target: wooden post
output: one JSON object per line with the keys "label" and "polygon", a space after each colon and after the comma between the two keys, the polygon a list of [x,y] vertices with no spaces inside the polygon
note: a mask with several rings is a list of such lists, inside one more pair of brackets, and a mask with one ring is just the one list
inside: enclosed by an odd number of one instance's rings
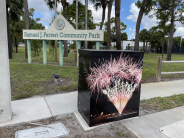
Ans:
{"label": "wooden post", "polygon": [[59,65],[62,66],[63,66],[63,43],[60,39],[59,41]]}
{"label": "wooden post", "polygon": [[81,47],[81,41],[77,41],[77,67],[79,67],[79,55],[78,51]]}
{"label": "wooden post", "polygon": [[46,40],[43,40],[43,64],[46,65],[47,63],[47,57],[46,44]]}
{"label": "wooden post", "polygon": [[161,77],[162,63],[162,57],[160,57],[162,56],[158,57],[157,69],[156,76],[157,81],[161,81]]}
{"label": "wooden post", "polygon": [[96,50],[99,50],[100,48],[100,42],[98,41],[96,41]]}
{"label": "wooden post", "polygon": [[28,38],[27,42],[27,46],[28,58],[28,63],[32,63],[31,50],[31,42]]}

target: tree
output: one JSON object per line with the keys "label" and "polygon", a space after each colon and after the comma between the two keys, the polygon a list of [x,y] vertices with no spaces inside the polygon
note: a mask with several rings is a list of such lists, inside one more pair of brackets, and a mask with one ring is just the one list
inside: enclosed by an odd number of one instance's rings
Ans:
{"label": "tree", "polygon": [[94,6],[96,10],[97,10],[102,7],[102,21],[100,25],[100,30],[102,30],[105,18],[105,14],[106,8],[109,2],[110,1],[104,0],[91,0],[95,5]]}
{"label": "tree", "polygon": [[116,44],[117,50],[121,50],[121,39],[120,24],[120,10],[121,0],[115,0],[115,21],[116,35]]}
{"label": "tree", "polygon": [[143,51],[146,52],[147,50],[147,43],[145,48],[145,44],[148,39],[149,41],[150,34],[149,36],[149,31],[148,31],[145,29],[144,29],[140,32],[139,37],[140,39],[143,43]]}
{"label": "tree", "polygon": [[147,15],[154,7],[154,6],[156,3],[156,1],[154,0],[138,0],[136,4],[137,7],[140,8],[139,14],[137,19],[136,26],[136,33],[135,40],[134,51],[139,51],[139,35],[140,27],[143,15],[143,14]]}
{"label": "tree", "polygon": [[[111,39],[112,37],[111,41],[113,42],[116,42],[116,32],[115,23],[115,19],[113,16],[110,20],[110,24],[111,34]],[[127,24],[126,26],[122,21],[120,24],[120,31],[121,33],[127,28]],[[109,23],[105,22],[105,32],[107,29],[107,24]],[[120,37],[121,39],[121,36]]]}
{"label": "tree", "polygon": [[[70,5],[69,6],[66,11],[66,17],[71,25],[75,28],[76,28],[76,21],[75,23],[76,15],[76,1],[75,1]],[[80,2],[78,2],[78,23],[79,21],[78,25],[78,29],[81,30],[85,29],[85,6]],[[91,29],[96,29],[96,27],[93,21],[92,11],[90,10],[88,10],[88,28]]]}
{"label": "tree", "polygon": [[[32,16],[32,20],[33,22],[33,18],[35,10],[34,8],[30,8],[29,11],[29,16]],[[32,23],[32,22],[31,21],[31,23]],[[30,27],[30,29],[31,29],[31,28]]]}
{"label": "tree", "polygon": [[150,39],[150,45],[155,48],[155,53],[157,53],[157,47],[161,46],[162,38],[162,32],[160,31],[153,31],[153,32]]}
{"label": "tree", "polygon": [[[69,5],[69,3],[65,0],[56,0],[56,7],[59,5],[57,4],[61,2],[63,9],[63,14],[66,19],[66,9]],[[55,9],[54,8],[54,1],[52,0],[44,0],[50,9],[51,10]],[[67,40],[65,40],[64,43],[64,57],[68,57],[68,49]],[[57,58],[54,60],[57,61]],[[57,46],[56,47],[57,49]],[[56,52],[55,53],[56,55]]]}
{"label": "tree", "polygon": [[184,14],[183,16],[184,8],[184,1],[180,0],[170,0],[164,1],[158,0],[159,4],[158,8],[161,9],[167,9],[167,13],[168,17],[170,20],[170,25],[171,23],[170,27],[169,40],[169,44],[167,54],[167,59],[165,60],[171,61],[171,56],[173,41],[174,30],[175,22],[179,21],[180,22],[183,24],[184,24]]}
{"label": "tree", "polygon": [[23,12],[23,1],[21,0],[7,0],[6,3],[6,8],[7,24],[7,29],[8,43],[9,55],[9,59],[13,59],[12,53],[13,51],[13,46],[11,42],[10,26],[10,18],[15,21],[17,21],[22,14]]}
{"label": "tree", "polygon": [[[121,33],[121,37],[122,45],[124,40],[128,40],[128,36],[126,32],[122,32],[124,33]],[[122,48],[122,50],[123,50],[123,49]]]}
{"label": "tree", "polygon": [[112,5],[114,0],[110,0],[108,10],[108,14],[107,27],[107,49],[110,49],[111,47],[111,32],[110,23],[111,15]]}
{"label": "tree", "polygon": [[[25,29],[29,29],[29,17],[28,4],[27,0],[23,0],[24,2],[24,7],[25,21]],[[27,40],[25,40],[25,59],[28,59],[27,46]]]}

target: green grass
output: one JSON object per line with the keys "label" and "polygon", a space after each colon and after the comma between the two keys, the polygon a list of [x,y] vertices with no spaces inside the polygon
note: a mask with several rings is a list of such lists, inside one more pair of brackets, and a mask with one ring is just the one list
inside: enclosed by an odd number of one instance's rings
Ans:
{"label": "green grass", "polygon": [[[39,54],[39,56],[33,57],[32,61],[34,62],[32,64],[28,64],[26,59],[25,61],[24,56],[24,47],[19,47],[18,50],[19,53],[13,53],[13,59],[10,60],[10,71],[12,90],[12,100],[16,100],[25,98],[30,97],[35,95],[46,94],[51,94],[54,92],[64,91],[69,90],[77,90],[78,86],[78,68],[76,68],[75,56],[75,52],[70,52],[68,57],[64,57],[64,67],[62,67],[58,66],[59,63],[54,61],[55,59],[52,53],[49,53],[49,50],[47,50],[47,59],[48,65],[42,65],[43,61],[42,50]],[[160,54],[145,54],[143,62],[148,66],[143,66],[143,76],[142,80],[145,81],[150,77],[156,76],[157,58],[162,55]],[[59,86],[52,88],[45,87],[45,85],[48,81],[53,79],[52,76],[53,73],[59,73],[61,78],[62,77],[70,79],[73,83],[69,85],[62,87]],[[163,67],[162,71],[184,71],[184,64],[164,64]],[[172,60],[184,60],[184,56],[182,55],[172,55]],[[32,53],[32,57],[34,55],[33,51]],[[59,52],[58,54],[58,61],[59,59]],[[164,55],[164,58],[166,58],[166,55]]]}
{"label": "green grass", "polygon": [[[50,94],[50,91],[69,90],[77,90],[78,70],[76,67],[64,67],[49,65],[42,65],[42,62],[41,63],[42,57],[42,52],[40,52],[40,56],[36,57],[34,57],[38,59],[34,59],[33,62],[40,62],[41,64],[27,64],[27,60],[24,60],[24,48],[20,47],[19,46],[18,52],[20,53],[14,53],[13,55],[13,59],[10,60],[10,75],[12,87],[12,100],[16,100],[25,98],[41,94]],[[49,88],[42,85],[50,80],[53,80],[52,73],[56,73],[60,74],[60,77],[69,78],[73,83],[73,84],[65,86],[66,87],[59,87]],[[68,58],[64,58],[64,63],[66,63],[73,60],[73,64],[74,62],[74,53],[70,53]],[[48,58],[48,62],[53,62],[53,64],[58,65],[58,61],[57,63],[54,62],[54,58],[49,52],[47,54]]]}
{"label": "green grass", "polygon": [[156,109],[161,110],[171,109],[176,107],[183,106],[184,104],[184,94],[179,94],[181,95],[175,95],[168,97],[156,97],[149,100],[143,100],[142,99],[141,104],[143,104]]}
{"label": "green grass", "polygon": [[[155,76],[156,76],[157,61],[159,56],[161,56],[161,54],[145,54],[144,57],[144,61],[143,59],[144,64],[148,65],[150,66],[145,66],[143,67],[143,71],[142,80],[145,81],[150,77]],[[170,63],[168,64],[163,64],[162,67],[162,72],[171,72],[180,71],[184,71],[184,64],[180,63]],[[181,60],[184,61],[184,55],[174,55],[173,53],[172,57],[172,61],[177,61]],[[167,54],[164,54],[163,60],[166,59]],[[162,77],[172,76],[174,75],[162,75]],[[182,75],[183,77],[184,75],[184,74]],[[181,77],[181,74],[180,75]]]}

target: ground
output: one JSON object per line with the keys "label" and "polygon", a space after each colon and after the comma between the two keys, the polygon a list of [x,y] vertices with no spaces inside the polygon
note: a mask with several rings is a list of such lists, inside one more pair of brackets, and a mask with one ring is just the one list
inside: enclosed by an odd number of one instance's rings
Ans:
{"label": "ground", "polygon": [[[48,52],[48,65],[42,65],[42,55],[40,52],[40,56],[35,57],[32,64],[27,64],[27,60],[24,59],[24,48],[19,48],[19,53],[13,53],[14,59],[10,61],[11,84],[12,86],[12,99],[14,100],[23,99],[28,97],[32,97],[36,95],[40,95],[60,93],[74,91],[72,90],[77,90],[78,72],[76,67],[74,51],[70,53],[68,58],[64,58],[64,67],[59,67],[58,62],[54,62],[54,57]],[[85,132],[78,123],[73,114],[67,114],[46,119],[34,121],[34,123],[47,125],[48,124],[59,122],[63,123],[69,131],[69,135],[66,137],[77,138],[90,138],[94,137],[103,138],[137,138],[134,134],[128,130],[118,121],[112,124],[101,127]],[[184,105],[184,95],[182,94],[164,98],[158,97],[148,100],[144,100],[140,102],[140,116],[157,112],[173,108]],[[142,83],[158,82],[155,77],[156,75],[157,59],[162,54],[145,54],[144,59],[143,74]],[[14,138],[16,131],[35,127],[39,127],[28,123],[22,123],[13,126],[9,126],[0,128],[0,138]],[[184,64],[164,64],[162,70],[164,72],[171,71],[180,71],[184,68]],[[167,81],[179,79],[183,79],[184,75],[168,75],[162,76],[162,81]],[[58,83],[54,83],[52,76],[52,73],[59,73],[61,77],[58,81]],[[172,55],[172,60],[184,60],[184,56],[180,55]],[[165,60],[166,55],[164,55]]]}
{"label": "ground", "polygon": [[[43,65],[42,63],[43,61],[42,50],[38,55],[32,59],[33,64],[28,64],[26,59],[24,59],[24,47],[19,47],[18,50],[19,53],[13,53],[13,59],[10,60],[10,74],[11,78],[12,96],[12,100],[17,100],[35,96],[36,95],[48,95],[58,93],[68,92],[73,91],[78,89],[78,69],[76,66],[75,57],[75,53],[71,49],[68,57],[64,57],[64,66],[60,67],[58,62],[54,62],[55,58],[52,53],[49,52],[49,47],[47,50],[47,57],[48,65]],[[157,58],[162,54],[144,54],[143,65],[142,83],[157,82],[156,78]],[[162,70],[163,72],[174,71],[182,71],[184,67],[184,64],[178,63],[180,64],[163,64]],[[162,81],[174,80],[179,79],[183,79],[184,75],[180,74],[181,75],[162,75]],[[54,84],[52,73],[56,73],[60,74],[60,79],[65,80],[58,84]],[[176,55],[172,54],[172,60],[184,60],[184,55]],[[166,54],[164,54],[164,59],[166,58]],[[59,52],[58,54],[58,59],[59,61]]]}

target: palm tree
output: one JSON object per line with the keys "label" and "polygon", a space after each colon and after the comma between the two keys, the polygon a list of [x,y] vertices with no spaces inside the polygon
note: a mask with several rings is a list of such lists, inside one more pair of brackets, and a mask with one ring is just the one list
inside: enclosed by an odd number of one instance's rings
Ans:
{"label": "palm tree", "polygon": [[11,41],[10,26],[10,18],[15,21],[17,21],[22,14],[23,12],[23,0],[6,0],[6,6],[7,26],[8,41],[9,55],[9,59],[12,59],[13,58],[12,54],[13,50],[13,47]]}
{"label": "palm tree", "polygon": [[115,21],[116,35],[116,44],[117,50],[121,50],[121,38],[120,23],[120,10],[121,0],[115,0]]}
{"label": "palm tree", "polygon": [[140,39],[143,43],[143,51],[146,52],[147,50],[147,43],[145,48],[145,44],[148,39],[149,41],[150,34],[149,36],[149,31],[148,31],[145,29],[144,29],[140,32],[139,37]]}
{"label": "palm tree", "polygon": [[[63,7],[63,14],[66,19],[66,9],[69,5],[69,3],[65,0],[56,0],[56,8],[59,2],[60,4],[60,1]],[[44,0],[50,9],[53,10],[54,8],[54,1],[52,0]],[[65,40],[64,43],[64,57],[68,57],[68,51],[67,40]]]}
{"label": "palm tree", "polygon": [[142,0],[142,3],[141,0],[138,0],[136,4],[137,7],[140,8],[139,14],[137,19],[136,26],[136,33],[135,40],[134,51],[139,51],[139,35],[140,27],[143,15],[143,14],[147,15],[154,7],[154,5],[156,5],[157,0]]}
{"label": "palm tree", "polygon": [[105,14],[106,8],[109,2],[108,0],[91,0],[95,5],[94,6],[96,10],[97,10],[102,7],[102,21],[100,26],[100,30],[102,30],[104,23],[105,18]]}
{"label": "palm tree", "polygon": [[112,5],[114,0],[110,0],[109,2],[108,11],[108,15],[107,28],[107,49],[110,49],[111,47],[111,25],[110,21],[111,19],[111,15]]}

